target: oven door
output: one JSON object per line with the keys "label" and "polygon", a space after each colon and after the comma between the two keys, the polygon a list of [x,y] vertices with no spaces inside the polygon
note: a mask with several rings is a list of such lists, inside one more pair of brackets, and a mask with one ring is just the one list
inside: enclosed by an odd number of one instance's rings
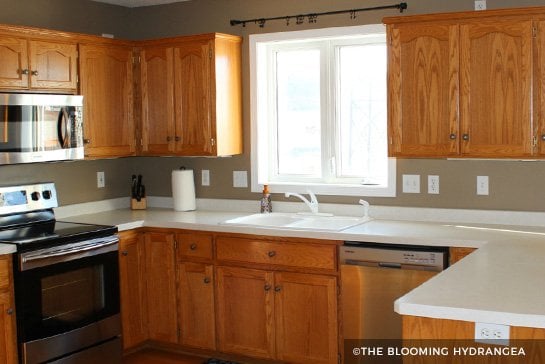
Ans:
{"label": "oven door", "polygon": [[22,344],[22,355],[25,363],[41,362],[65,355],[116,337],[120,336],[119,307],[119,277],[118,268],[117,237],[107,237],[19,254],[18,269],[15,276],[16,290],[16,305],[19,343]]}

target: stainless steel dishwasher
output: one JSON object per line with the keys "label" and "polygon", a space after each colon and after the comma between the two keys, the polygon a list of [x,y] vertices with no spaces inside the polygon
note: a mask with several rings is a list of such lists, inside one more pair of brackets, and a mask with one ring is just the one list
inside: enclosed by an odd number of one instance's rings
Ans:
{"label": "stainless steel dishwasher", "polygon": [[344,339],[374,340],[379,339],[401,339],[401,316],[394,311],[394,301],[404,295],[447,267],[448,259],[448,248],[442,247],[378,244],[354,242],[347,241],[340,248],[343,329]]}

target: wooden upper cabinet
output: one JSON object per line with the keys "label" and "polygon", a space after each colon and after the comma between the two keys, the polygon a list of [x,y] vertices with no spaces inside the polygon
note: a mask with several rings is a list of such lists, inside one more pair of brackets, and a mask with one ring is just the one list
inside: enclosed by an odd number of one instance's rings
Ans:
{"label": "wooden upper cabinet", "polygon": [[96,45],[86,44],[80,46],[80,65],[81,93],[84,97],[84,126],[85,156],[90,157],[106,157],[127,156],[135,154],[135,136],[133,114],[133,47],[121,45]]}
{"label": "wooden upper cabinet", "polygon": [[241,50],[239,37],[219,34],[204,34],[206,35],[172,38],[164,40],[144,42],[141,46],[141,65],[142,123],[142,155],[179,155],[202,156],[232,155],[242,153],[241,82]]}
{"label": "wooden upper cabinet", "polygon": [[477,21],[460,25],[460,81],[461,85],[460,104],[461,131],[462,135],[461,148],[462,155],[482,157],[494,157],[498,156],[521,157],[532,155],[532,121],[531,117],[532,103],[532,20],[504,20],[500,18],[487,21]]}
{"label": "wooden upper cabinet", "polygon": [[407,25],[403,24],[398,26],[391,25],[389,29],[390,38],[389,57],[389,98],[391,145],[390,152],[391,156],[450,156],[458,154],[458,120],[459,58],[458,25]]}
{"label": "wooden upper cabinet", "polygon": [[535,22],[534,26],[536,30],[534,58],[534,74],[535,74],[533,86],[534,94],[534,115],[534,126],[536,141],[537,151],[536,151],[539,156],[545,156],[545,20]]}
{"label": "wooden upper cabinet", "polygon": [[30,40],[16,37],[0,37],[0,88],[19,90],[55,90],[73,92],[77,89],[77,62],[78,51],[76,43],[67,43],[47,41]]}

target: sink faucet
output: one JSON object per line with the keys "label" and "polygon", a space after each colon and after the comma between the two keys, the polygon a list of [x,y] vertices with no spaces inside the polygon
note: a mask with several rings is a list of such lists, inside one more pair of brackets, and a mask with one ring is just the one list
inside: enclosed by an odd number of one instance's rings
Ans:
{"label": "sink faucet", "polygon": [[319,204],[315,194],[311,191],[307,190],[308,195],[309,193],[310,201],[307,198],[300,194],[296,193],[286,192],[284,197],[289,198],[291,195],[300,199],[309,207],[310,211],[314,214],[318,214],[319,210]]}

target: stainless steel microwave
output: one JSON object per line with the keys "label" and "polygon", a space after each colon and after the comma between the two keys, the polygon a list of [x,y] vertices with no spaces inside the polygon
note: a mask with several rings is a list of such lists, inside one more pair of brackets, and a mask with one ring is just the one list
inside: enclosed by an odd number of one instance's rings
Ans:
{"label": "stainless steel microwave", "polygon": [[67,95],[33,94],[0,94],[0,164],[11,164],[63,160],[84,159],[83,134],[83,96]]}

